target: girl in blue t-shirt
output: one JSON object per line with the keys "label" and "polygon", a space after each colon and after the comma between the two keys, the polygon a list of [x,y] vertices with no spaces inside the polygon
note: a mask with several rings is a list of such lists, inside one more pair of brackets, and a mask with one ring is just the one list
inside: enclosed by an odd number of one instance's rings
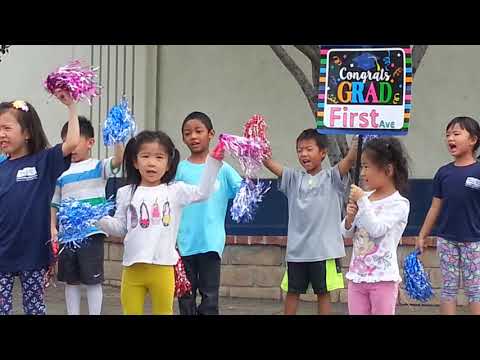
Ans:
{"label": "girl in blue t-shirt", "polygon": [[480,314],[480,168],[480,164],[475,158],[475,154],[480,145],[480,127],[477,121],[468,117],[456,117],[446,126],[446,137],[448,149],[455,161],[440,168],[435,175],[433,182],[433,196],[432,203],[421,230],[416,245],[423,252],[426,245],[425,240],[430,233],[439,216],[437,235],[437,246],[442,277],[442,286],[440,312],[446,315],[456,313],[456,303],[461,273],[463,277],[464,290],[469,302],[469,309],[472,314]]}
{"label": "girl in blue t-shirt", "polygon": [[[229,200],[234,198],[241,184],[242,178],[232,167],[224,162],[215,182],[215,191],[208,200],[187,206],[183,212],[179,232],[177,238],[177,245],[186,269],[187,276],[192,285],[192,293],[179,298],[179,310],[182,315],[215,315],[219,313],[218,305],[220,281],[221,258],[225,244],[225,217]],[[193,112],[186,117],[182,125],[182,136],[191,153],[188,159],[180,162],[177,172],[176,179],[194,185],[198,184],[209,150],[209,145],[215,134],[211,120],[206,114],[199,112]],[[197,306],[196,301],[197,289],[201,296],[201,304]]]}
{"label": "girl in blue t-shirt", "polygon": [[57,91],[55,95],[69,109],[69,120],[68,131],[65,142],[50,148],[37,113],[32,105],[24,101],[0,102],[0,150],[9,156],[6,160],[0,163],[0,242],[0,315],[9,315],[12,310],[12,295],[15,276],[19,276],[23,290],[23,306],[25,314],[38,315],[45,314],[44,290],[47,271],[52,261],[52,253],[49,245],[50,235],[50,203],[54,192],[56,180],[70,165],[70,155],[80,141],[77,108],[70,95],[64,91]]}

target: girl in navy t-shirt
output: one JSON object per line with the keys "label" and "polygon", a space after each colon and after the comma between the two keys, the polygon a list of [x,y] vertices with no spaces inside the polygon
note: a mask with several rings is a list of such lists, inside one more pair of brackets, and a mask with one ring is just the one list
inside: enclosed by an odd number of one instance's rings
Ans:
{"label": "girl in navy t-shirt", "polygon": [[70,167],[70,155],[79,143],[80,139],[77,109],[70,95],[64,91],[58,91],[55,96],[68,107],[69,113],[68,131],[65,142],[50,148],[39,117],[31,104],[21,101],[0,103],[0,151],[8,155],[8,159],[0,163],[0,227],[0,315],[10,314],[12,310],[12,294],[15,275],[19,276],[23,290],[23,306],[25,314],[46,314],[44,298],[45,279],[48,268],[52,261],[52,253],[49,244],[50,236],[50,205],[57,178]]}
{"label": "girl in navy t-shirt", "polygon": [[437,247],[439,255],[442,278],[442,289],[440,310],[442,314],[455,314],[458,289],[460,284],[460,274],[463,278],[464,290],[469,302],[469,306],[471,314],[480,314],[480,163],[475,159],[475,154],[480,145],[480,127],[477,121],[468,117],[456,117],[448,124],[446,130],[446,137],[448,149],[455,161],[440,168],[435,175],[433,182],[433,198],[431,207],[424,222],[417,241],[417,247],[423,251],[425,244],[425,239],[431,231],[434,225],[438,222],[437,237]]}

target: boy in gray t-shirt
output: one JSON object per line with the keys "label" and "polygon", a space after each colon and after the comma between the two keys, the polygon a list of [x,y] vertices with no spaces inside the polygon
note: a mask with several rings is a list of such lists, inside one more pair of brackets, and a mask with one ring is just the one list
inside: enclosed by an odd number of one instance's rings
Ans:
{"label": "boy in gray t-shirt", "polygon": [[286,168],[271,159],[265,161],[264,165],[273,173],[279,177],[279,189],[287,196],[289,217],[287,248],[286,256],[288,272],[288,290],[285,302],[285,315],[296,314],[297,307],[300,294],[306,293],[309,282],[318,298],[318,310],[320,314],[330,314],[330,301],[327,283],[327,272],[333,261],[334,272],[340,272],[340,265],[338,259],[346,256],[340,228],[341,220],[341,210],[346,189],[348,174],[356,159],[357,147],[357,140],[355,139],[347,156],[332,168],[322,169],[322,163],[327,154],[327,137],[318,133],[315,129],[307,129],[300,134],[296,141],[298,159],[304,170]]}

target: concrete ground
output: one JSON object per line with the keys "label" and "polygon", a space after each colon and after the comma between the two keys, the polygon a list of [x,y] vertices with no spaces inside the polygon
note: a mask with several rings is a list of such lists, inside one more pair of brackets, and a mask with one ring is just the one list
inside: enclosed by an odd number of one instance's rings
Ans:
{"label": "concrete ground", "polygon": [[[220,298],[220,313],[224,315],[281,315],[283,311],[283,303],[275,300],[245,299],[237,298]],[[66,315],[64,296],[64,285],[58,282],[57,287],[51,287],[47,289],[47,313],[50,315]],[[120,294],[120,289],[115,287],[105,286],[102,315],[121,315]],[[439,306],[397,306],[397,314],[402,315],[439,315]],[[21,303],[21,294],[20,285],[17,281],[15,285],[14,296],[14,314],[23,314]],[[300,315],[316,315],[316,303],[306,302],[301,302],[298,313]],[[337,303],[333,305],[333,315],[348,315],[346,304]],[[83,291],[82,300],[82,314],[88,314],[88,310],[85,291]],[[146,305],[146,314],[151,314],[150,299],[147,296]],[[467,314],[466,308],[462,307],[458,307],[458,314]],[[178,310],[177,301],[175,301],[174,310],[175,314],[178,314]]]}

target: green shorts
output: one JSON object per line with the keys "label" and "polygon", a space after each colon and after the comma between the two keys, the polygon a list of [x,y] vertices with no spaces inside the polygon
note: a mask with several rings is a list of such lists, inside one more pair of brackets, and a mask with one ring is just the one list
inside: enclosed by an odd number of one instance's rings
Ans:
{"label": "green shorts", "polygon": [[[340,259],[329,259],[324,261],[314,262],[301,262],[299,263],[289,262],[281,284],[281,289],[285,292],[301,294],[305,294],[310,287],[313,288],[314,294],[324,294],[337,289],[344,289],[343,273],[341,272]],[[290,271],[287,270],[289,266]]]}

